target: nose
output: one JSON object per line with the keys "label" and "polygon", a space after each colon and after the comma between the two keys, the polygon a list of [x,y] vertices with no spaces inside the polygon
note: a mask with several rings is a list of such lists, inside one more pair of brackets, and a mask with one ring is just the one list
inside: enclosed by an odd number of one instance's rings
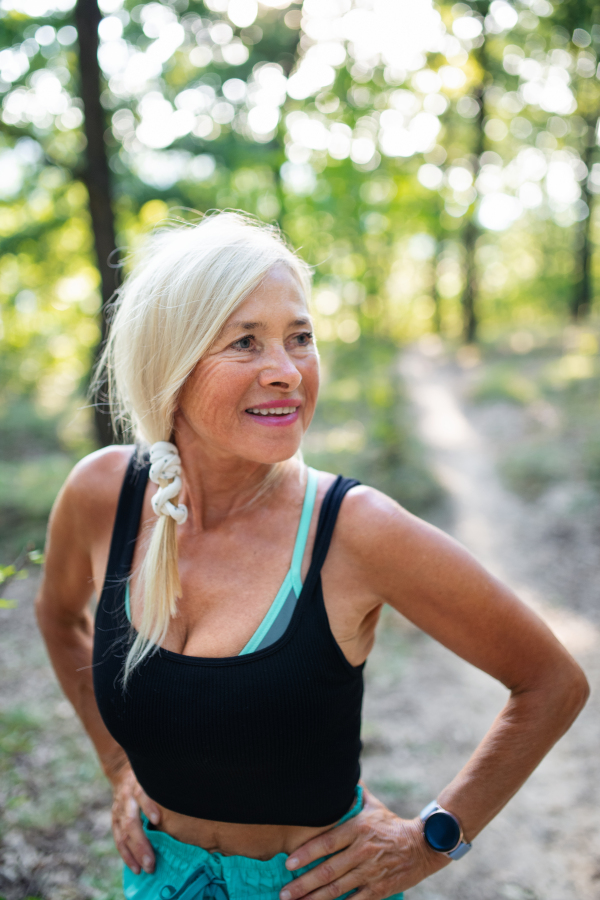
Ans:
{"label": "nose", "polygon": [[261,387],[274,386],[290,392],[296,389],[302,381],[302,375],[283,346],[279,344],[270,346],[263,358],[263,364],[257,380]]}

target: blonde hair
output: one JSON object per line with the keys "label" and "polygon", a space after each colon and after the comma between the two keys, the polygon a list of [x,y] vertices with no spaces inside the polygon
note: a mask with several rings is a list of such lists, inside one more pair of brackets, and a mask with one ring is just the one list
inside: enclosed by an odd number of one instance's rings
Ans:
{"label": "blonde hair", "polygon": [[[297,278],[308,302],[310,291],[310,269],[286,245],[279,232],[240,213],[220,212],[205,217],[197,224],[172,226],[150,236],[115,299],[110,332],[96,372],[95,386],[106,379],[113,426],[133,438],[140,448],[158,441],[172,441],[174,416],[179,392],[195,366],[215,342],[229,316],[277,265],[284,264]],[[176,615],[181,586],[179,577],[176,522],[169,516],[160,515],[154,527],[139,579],[143,602],[140,626],[125,663],[124,682],[135,667],[164,641],[171,618]]]}

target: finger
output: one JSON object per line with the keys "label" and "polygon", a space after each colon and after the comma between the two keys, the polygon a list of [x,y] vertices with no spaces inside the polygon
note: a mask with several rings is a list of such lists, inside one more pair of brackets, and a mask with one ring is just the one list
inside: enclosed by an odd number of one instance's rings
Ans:
{"label": "finger", "polygon": [[139,806],[148,819],[155,825],[159,824],[161,816],[161,812],[158,806],[145,792],[137,783],[134,793],[135,798]]}
{"label": "finger", "polygon": [[[368,885],[366,885],[352,895],[352,900],[381,900],[382,897],[389,897],[389,893],[385,891],[383,895]],[[395,896],[400,896],[400,894],[396,894]]]}
{"label": "finger", "polygon": [[115,844],[118,852],[124,862],[134,874],[139,875],[142,868],[138,864],[126,845],[123,841],[115,839]]}
{"label": "finger", "polygon": [[132,856],[138,868],[142,868],[148,873],[153,873],[155,865],[155,856],[153,848],[144,831],[139,814],[139,808],[135,800],[131,797],[127,805],[127,813],[117,824],[117,843],[121,842]]}
{"label": "finger", "polygon": [[323,857],[336,853],[349,846],[356,837],[357,831],[353,821],[341,825],[325,832],[298,848],[286,861],[285,865],[288,870],[294,870],[305,866]]}
{"label": "finger", "polygon": [[[280,895],[281,900],[297,900],[306,896],[312,896],[313,892],[337,882],[342,878],[352,872],[363,860],[357,857],[356,849],[349,849],[344,852],[336,854],[325,860],[317,866],[285,886]],[[338,896],[338,894],[330,893],[330,897]],[[356,887],[359,882],[355,880],[353,887]]]}
{"label": "finger", "polygon": [[325,886],[305,896],[313,900],[333,900],[361,886],[361,881],[355,872],[351,872],[339,878],[335,879]]}

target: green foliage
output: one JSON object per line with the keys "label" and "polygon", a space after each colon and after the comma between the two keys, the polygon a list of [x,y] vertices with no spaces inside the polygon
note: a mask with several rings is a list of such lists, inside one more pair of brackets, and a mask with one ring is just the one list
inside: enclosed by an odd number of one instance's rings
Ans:
{"label": "green foliage", "polygon": [[[0,565],[0,585],[4,586],[4,590],[9,586],[12,581],[18,581],[26,579],[29,573],[27,568],[21,568],[22,562],[28,562],[32,565],[39,565],[43,564],[44,556],[39,550],[29,549],[33,544],[29,543],[25,551],[20,554],[15,563],[7,565]],[[0,598],[0,609],[14,609],[17,605],[17,601],[12,599]]]}
{"label": "green foliage", "polygon": [[365,336],[356,344],[327,346],[323,357],[324,385],[314,421],[305,440],[305,455],[307,462],[320,468],[353,477],[388,494],[413,512],[423,513],[441,499],[442,493],[423,460],[413,429],[411,418],[397,372],[397,351],[393,342]]}
{"label": "green foliage", "polygon": [[23,710],[17,709],[0,713],[0,774],[7,779],[11,777],[11,773],[20,760],[30,753],[40,730],[40,725],[39,721]]}
{"label": "green foliage", "polygon": [[471,393],[472,399],[478,402],[490,402],[503,400],[521,405],[525,405],[532,402],[537,397],[537,387],[532,381],[510,367],[502,363],[486,369],[483,377],[477,383]]}
{"label": "green foliage", "polygon": [[384,796],[389,800],[390,798],[396,802],[405,800],[411,798],[416,791],[420,786],[412,782],[402,781],[392,777],[375,779],[370,785],[374,793],[378,796]]}
{"label": "green foliage", "polygon": [[73,458],[65,454],[43,454],[35,458],[21,462],[15,460],[4,461],[0,470],[0,507],[2,524],[0,528],[0,539],[5,553],[10,556],[15,555],[25,545],[43,546],[48,515],[58,492],[73,465]]}
{"label": "green foliage", "polygon": [[500,464],[500,471],[509,487],[527,501],[537,500],[551,485],[563,480],[567,472],[565,462],[546,444],[526,447],[504,457]]}
{"label": "green foliage", "polygon": [[[105,811],[109,803],[109,792],[90,744],[72,719],[59,718],[62,727],[57,728],[57,712],[63,716],[66,703],[57,696],[48,714],[40,712],[33,714],[27,706],[0,711],[0,802],[3,808],[0,823],[0,836],[13,829],[25,835],[28,843],[40,850],[43,856],[52,855],[55,864],[69,873],[72,884],[76,885],[77,896],[101,896],[107,900],[118,900],[123,895],[120,886],[122,864],[115,849]],[[46,897],[33,871],[22,885],[23,893],[33,890]],[[65,841],[65,835],[75,830],[79,839],[75,842]]]}
{"label": "green foliage", "polygon": [[595,490],[600,492],[600,436],[595,436],[593,439],[589,440],[585,447],[584,454],[584,466],[587,477],[590,483]]}
{"label": "green foliage", "polygon": [[58,491],[72,466],[71,460],[63,455],[46,455],[40,458],[22,463],[7,462],[3,465],[0,480],[0,489],[3,495],[3,504],[6,510],[12,510],[15,516],[22,516],[29,519],[46,519]]}
{"label": "green foliage", "polygon": [[495,445],[500,471],[507,485],[527,501],[535,501],[556,484],[567,485],[575,503],[585,506],[596,502],[590,487],[600,491],[600,374],[597,357],[598,339],[597,326],[571,327],[562,331],[548,330],[515,331],[486,345],[482,363],[473,373],[472,399],[480,406],[488,405],[495,410]]}
{"label": "green foliage", "polygon": [[[387,64],[383,57],[362,58],[355,42],[341,42],[330,85],[299,98],[284,79],[302,68],[305,58],[325,59],[332,48],[321,51],[319,15],[328,23],[328,10],[305,7],[302,29],[296,2],[279,9],[260,6],[257,22],[242,27],[229,20],[222,4],[194,0],[155,5],[127,0],[107,18],[114,35],[103,33],[100,58],[105,69],[102,93],[119,246],[129,249],[174,209],[243,208],[267,221],[278,221],[315,270],[317,331],[321,341],[354,341],[361,332],[404,341],[436,328],[455,338],[461,330],[460,298],[473,264],[484,334],[512,322],[563,318],[580,277],[583,251],[592,251],[596,225],[587,235],[588,212],[600,183],[592,145],[600,88],[592,71],[600,32],[596,5],[541,4],[538,16],[525,9],[499,26],[485,3],[437,4],[447,33],[415,70]],[[0,338],[0,409],[36,411],[20,432],[3,419],[9,445],[22,443],[27,428],[45,431],[49,443],[81,403],[97,338],[98,281],[82,170],[85,152],[77,62],[72,10],[50,6],[37,19],[6,9],[0,17],[1,46],[26,49],[27,69],[4,87],[4,127],[0,149],[21,172],[6,189],[0,218],[0,304],[3,326]],[[401,130],[399,109],[410,134],[415,114],[438,118],[442,130],[425,150],[385,151],[386,122]],[[160,15],[168,27],[181,28],[182,41],[161,59],[153,75],[124,74],[110,52],[113,39],[143,66],[156,50]],[[512,228],[476,219],[479,202],[499,193],[517,196],[526,209]],[[180,132],[148,127],[144,104],[161,97],[180,118]],[[250,116],[260,94],[269,91],[280,121],[269,132],[252,130]],[[564,111],[552,90],[538,103],[530,86],[544,81],[550,65],[564,73]],[[91,447],[91,418],[81,414],[68,450],[79,456]],[[47,74],[61,99],[41,112],[32,99]],[[460,22],[486,20],[481,35],[460,38]],[[40,45],[34,37],[40,24],[56,29],[56,39]],[[569,201],[553,195],[568,179],[566,166],[574,170]],[[497,388],[519,403],[525,386],[503,384]],[[331,149],[334,131],[347,149]],[[543,176],[552,165],[564,166],[553,178]],[[467,240],[468,222],[475,224],[474,243]]]}

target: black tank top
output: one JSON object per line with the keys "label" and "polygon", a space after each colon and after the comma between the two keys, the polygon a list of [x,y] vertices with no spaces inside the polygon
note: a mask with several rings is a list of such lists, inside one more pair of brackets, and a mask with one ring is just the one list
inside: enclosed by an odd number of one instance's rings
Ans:
{"label": "black tank top", "polygon": [[331,631],[324,604],[320,574],[344,494],[358,482],[338,476],[323,500],[310,568],[288,628],[276,642],[262,650],[235,657],[211,658],[187,656],[160,648],[135,669],[124,691],[121,683],[123,666],[133,635],[124,608],[125,583],[129,575],[138,531],[149,467],[136,465],[132,458],[123,483],[114,527],[105,584],[97,607],[94,646],[94,688],[99,710],[110,733],[126,752],[137,779],[148,795],[162,806],[181,814],[210,820],[247,824],[326,826],[336,821],[350,809],[359,777],[360,731],[364,665],[353,667],[344,656]]}

